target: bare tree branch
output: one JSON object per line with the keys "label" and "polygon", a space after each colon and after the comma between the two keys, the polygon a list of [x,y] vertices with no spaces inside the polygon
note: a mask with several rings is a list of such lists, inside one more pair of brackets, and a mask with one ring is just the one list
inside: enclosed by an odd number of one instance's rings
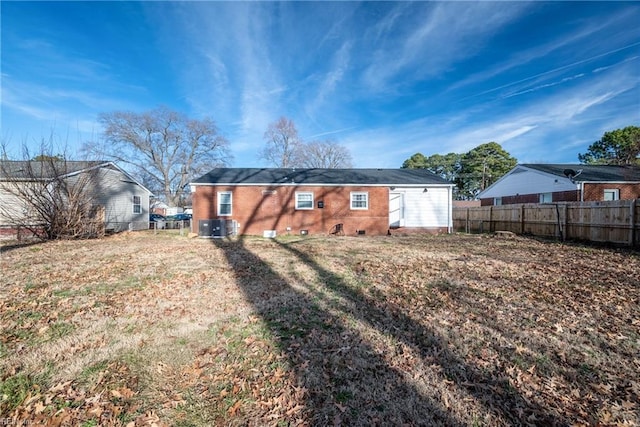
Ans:
{"label": "bare tree branch", "polygon": [[162,194],[167,203],[176,206],[180,204],[184,188],[191,178],[207,172],[212,168],[229,164],[231,160],[231,155],[228,150],[228,141],[220,135],[214,121],[208,118],[200,120],[192,119],[163,106],[153,110],[141,113],[119,111],[101,114],[98,119],[104,127],[103,133],[105,146],[92,143],[85,144],[83,150],[94,157],[98,156],[131,166],[134,170],[133,174],[138,176],[142,182],[154,192]]}
{"label": "bare tree branch", "polygon": [[296,167],[296,156],[298,155],[301,143],[297,130],[293,121],[285,117],[282,117],[278,120],[270,124],[267,130],[264,134],[264,138],[266,142],[264,149],[259,154],[260,158],[266,160],[270,165],[281,168]]}
{"label": "bare tree branch", "polygon": [[352,158],[348,149],[334,141],[327,140],[325,141],[314,141],[304,144],[300,154],[300,163],[301,167],[310,168],[352,168]]}
{"label": "bare tree branch", "polygon": [[264,136],[266,142],[265,146],[259,153],[260,158],[267,161],[269,165],[282,168],[300,167],[307,168],[352,168],[352,158],[347,148],[334,141],[313,141],[306,143],[298,136],[298,132],[293,121],[283,116],[279,120],[270,124]]}

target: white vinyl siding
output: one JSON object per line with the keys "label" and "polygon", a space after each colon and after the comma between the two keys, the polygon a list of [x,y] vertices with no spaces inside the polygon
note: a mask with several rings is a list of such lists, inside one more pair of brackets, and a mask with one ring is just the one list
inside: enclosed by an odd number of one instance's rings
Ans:
{"label": "white vinyl siding", "polygon": [[217,211],[219,216],[228,216],[232,215],[232,192],[228,191],[223,192],[218,192],[218,207]]}
{"label": "white vinyl siding", "polygon": [[296,192],[295,197],[295,209],[300,210],[308,210],[313,209],[314,203],[314,198],[312,192]]}
{"label": "white vinyl siding", "polygon": [[578,189],[577,184],[572,182],[567,178],[544,173],[523,168],[517,168],[521,171],[515,173],[515,171],[503,177],[479,195],[483,199],[509,196],[546,193],[570,191]]}
{"label": "white vinyl siding", "polygon": [[425,193],[424,188],[406,188],[401,190],[404,194],[404,218],[406,227],[452,227],[451,212],[452,207],[451,198],[451,189],[447,187],[429,187]]}
{"label": "white vinyl siding", "polygon": [[369,192],[350,192],[350,206],[352,210],[368,210],[369,206]]}
{"label": "white vinyl siding", "polygon": [[[93,184],[88,184],[86,188],[91,192],[94,206],[103,206],[105,210],[105,229],[117,231],[129,230],[141,230],[149,228],[149,192],[133,181],[119,170],[108,168],[100,168],[92,179]],[[140,212],[134,212],[132,206],[133,196],[139,197],[140,205]],[[69,179],[83,179],[80,174]],[[89,190],[93,186],[95,190]]]}

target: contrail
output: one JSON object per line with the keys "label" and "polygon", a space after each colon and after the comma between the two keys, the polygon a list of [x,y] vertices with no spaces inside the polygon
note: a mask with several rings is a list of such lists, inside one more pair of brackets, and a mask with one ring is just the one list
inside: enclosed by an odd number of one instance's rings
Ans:
{"label": "contrail", "polygon": [[632,44],[616,49],[603,53],[596,55],[586,59],[575,62],[571,64],[566,65],[544,72],[513,82],[472,95],[461,99],[460,101],[472,98],[496,91],[505,88],[542,76],[579,65],[610,54],[614,53],[636,46],[640,45],[640,41]]}
{"label": "contrail", "polygon": [[307,139],[311,139],[327,135],[329,135],[343,132],[354,129],[357,127],[353,126],[355,127],[350,127],[336,130],[325,132],[313,135],[306,138]]}

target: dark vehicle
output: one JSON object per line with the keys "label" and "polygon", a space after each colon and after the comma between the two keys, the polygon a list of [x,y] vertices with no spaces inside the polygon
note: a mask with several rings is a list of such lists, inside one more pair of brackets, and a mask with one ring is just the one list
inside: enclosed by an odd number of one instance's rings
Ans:
{"label": "dark vehicle", "polygon": [[150,224],[149,228],[164,229],[166,224],[167,218],[161,214],[151,213],[149,216],[149,220]]}
{"label": "dark vehicle", "polygon": [[179,213],[177,214],[168,216],[165,218],[169,221],[187,221],[191,220],[192,216],[191,214]]}

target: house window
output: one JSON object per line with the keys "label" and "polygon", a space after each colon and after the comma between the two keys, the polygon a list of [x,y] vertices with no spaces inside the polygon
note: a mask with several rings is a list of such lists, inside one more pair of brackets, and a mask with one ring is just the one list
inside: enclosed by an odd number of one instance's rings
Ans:
{"label": "house window", "polygon": [[619,200],[619,189],[604,189],[603,200],[606,201],[612,201]]}
{"label": "house window", "polygon": [[228,192],[218,192],[218,216],[230,216],[232,213],[232,192],[226,191]]}
{"label": "house window", "polygon": [[541,193],[540,196],[540,203],[552,203],[552,193],[548,192],[550,193]]}
{"label": "house window", "polygon": [[309,192],[296,192],[295,197],[296,195],[295,202],[295,209],[313,209],[314,203],[313,197],[313,193]]}
{"label": "house window", "polygon": [[368,210],[368,192],[351,192],[350,197],[350,204],[352,210]]}
{"label": "house window", "polygon": [[497,197],[495,198],[494,199],[494,205],[497,206],[501,206],[502,204],[502,197]]}
{"label": "house window", "polygon": [[141,197],[139,196],[135,196],[134,194],[133,199],[133,213],[135,214],[139,214],[142,212],[141,207]]}

